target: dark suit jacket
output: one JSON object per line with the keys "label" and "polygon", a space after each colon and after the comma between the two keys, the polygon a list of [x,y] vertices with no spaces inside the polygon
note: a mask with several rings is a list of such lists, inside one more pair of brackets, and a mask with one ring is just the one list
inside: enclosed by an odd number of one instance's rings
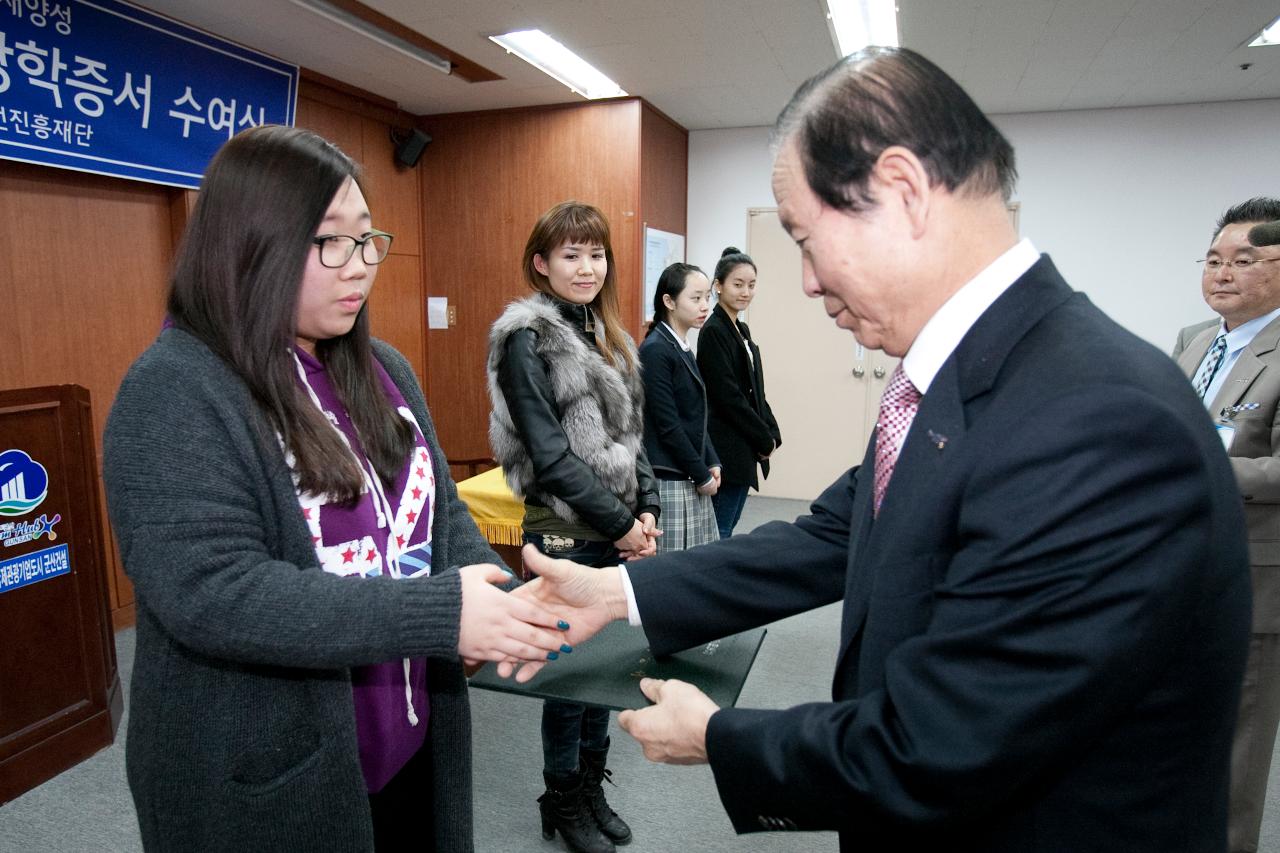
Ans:
{"label": "dark suit jacket", "polygon": [[[751,339],[746,323],[738,323],[737,328],[751,349],[753,358],[749,359],[729,316],[721,305],[717,303],[698,337],[697,361],[707,389],[709,408],[709,435],[722,464],[723,481],[728,484],[758,487],[756,468],[758,457],[771,453],[782,442],[779,428],[765,396],[760,350]],[[759,464],[764,476],[768,476],[769,462],[762,459]]]}
{"label": "dark suit jacket", "polygon": [[659,655],[843,599],[842,635],[833,680],[833,701],[778,711],[723,709],[710,718],[706,747],[722,801],[738,832],[782,828],[840,830],[842,851],[903,851],[1219,853],[1224,849],[1229,751],[1248,636],[1249,588],[1242,513],[1230,467],[1199,400],[1170,359],[1116,325],[1064,282],[1044,257],[985,312],[941,369],[919,406],[878,518],[871,517],[874,435],[863,464],[840,477],[796,523],[773,522],[745,536],[632,564],[630,576],[651,648]]}
{"label": "dark suit jacket", "polygon": [[639,351],[645,390],[644,423],[644,443],[646,454],[656,475],[670,479],[688,478],[696,485],[703,485],[711,479],[710,468],[720,464],[707,432],[708,410],[704,383],[692,354],[683,349],[669,330],[659,323],[641,344]]}
{"label": "dark suit jacket", "polygon": [[[1259,404],[1255,407],[1231,415],[1235,431],[1228,453],[1245,503],[1254,596],[1253,629],[1255,633],[1280,633],[1280,404],[1280,319],[1265,326],[1243,350],[1224,381],[1209,410],[1216,416],[1226,407]],[[1218,321],[1185,328],[1178,338],[1184,349],[1175,348],[1174,356],[1188,377],[1193,377],[1219,329]]]}

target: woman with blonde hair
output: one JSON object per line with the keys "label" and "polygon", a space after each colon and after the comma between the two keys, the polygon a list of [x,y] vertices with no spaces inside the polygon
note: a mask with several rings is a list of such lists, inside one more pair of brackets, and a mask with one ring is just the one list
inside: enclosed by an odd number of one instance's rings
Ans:
{"label": "woman with blonde hair", "polygon": [[[643,390],[635,347],[621,321],[608,221],[595,206],[566,201],[548,210],[535,224],[523,254],[523,277],[535,294],[510,303],[491,328],[487,369],[492,406],[489,439],[513,492],[524,499],[524,541],[547,554],[597,568],[654,554],[659,506],[653,474],[643,450]],[[548,700],[541,717],[546,791],[539,799],[544,839],[559,831],[572,851],[607,853],[632,838],[630,829],[608,806],[602,789],[609,741],[609,710]]]}

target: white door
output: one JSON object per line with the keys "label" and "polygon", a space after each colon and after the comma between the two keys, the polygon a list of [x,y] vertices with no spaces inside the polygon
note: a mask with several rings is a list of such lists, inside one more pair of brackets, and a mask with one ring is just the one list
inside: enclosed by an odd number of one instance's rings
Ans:
{"label": "white door", "polygon": [[778,421],[784,445],[772,455],[770,477],[761,483],[761,495],[812,500],[849,467],[860,463],[877,416],[879,398],[897,361],[879,351],[865,351],[848,331],[836,327],[824,311],[820,300],[808,299],[801,290],[801,262],[799,249],[781,226],[775,209],[749,209],[747,250],[758,266],[758,280],[755,298],[745,318],[762,353],[767,398]]}

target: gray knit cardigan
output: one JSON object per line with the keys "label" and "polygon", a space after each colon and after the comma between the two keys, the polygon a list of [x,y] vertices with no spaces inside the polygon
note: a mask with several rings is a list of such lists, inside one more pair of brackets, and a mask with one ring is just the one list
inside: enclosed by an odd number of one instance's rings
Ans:
{"label": "gray knit cardigan", "polygon": [[473,850],[470,724],[466,682],[457,656],[461,595],[458,565],[501,561],[481,536],[456,492],[418,384],[403,356],[378,341],[374,351],[410,406],[430,446],[436,479],[432,577],[420,579],[345,579],[320,570],[289,472],[275,436],[243,382],[201,342],[179,329],[169,329],[133,365],[120,388],[105,431],[104,472],[110,517],[137,603],[136,658],[132,678],[126,761],[144,846],[149,851],[368,851],[374,849],[367,794],[358,759],[350,667],[408,656],[427,658],[434,788],[430,820],[436,851]]}

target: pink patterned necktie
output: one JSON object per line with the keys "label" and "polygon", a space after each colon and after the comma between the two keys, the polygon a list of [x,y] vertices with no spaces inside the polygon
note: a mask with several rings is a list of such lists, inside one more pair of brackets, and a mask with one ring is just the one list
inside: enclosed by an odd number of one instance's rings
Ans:
{"label": "pink patterned necktie", "polygon": [[876,426],[877,432],[875,456],[874,512],[877,516],[882,503],[899,454],[917,410],[921,395],[899,364],[892,375],[883,394]]}

